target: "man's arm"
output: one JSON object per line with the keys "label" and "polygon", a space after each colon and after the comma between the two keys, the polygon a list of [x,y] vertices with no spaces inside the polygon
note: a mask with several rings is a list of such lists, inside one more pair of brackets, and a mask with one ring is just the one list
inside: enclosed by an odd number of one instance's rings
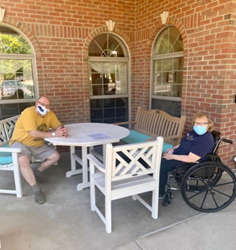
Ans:
{"label": "man's arm", "polygon": [[55,133],[55,137],[66,137],[68,134],[67,130],[63,125],[59,125],[56,130],[51,130],[46,132],[34,130],[33,131],[29,131],[29,133],[32,137],[39,138],[48,138],[53,137],[52,135],[53,131]]}

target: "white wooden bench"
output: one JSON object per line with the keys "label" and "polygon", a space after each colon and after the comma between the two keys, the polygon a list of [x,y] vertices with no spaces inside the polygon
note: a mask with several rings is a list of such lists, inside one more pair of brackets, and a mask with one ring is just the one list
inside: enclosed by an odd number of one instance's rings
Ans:
{"label": "white wooden bench", "polygon": [[18,161],[18,153],[21,152],[21,149],[11,148],[10,149],[8,144],[14,130],[16,122],[19,116],[20,115],[5,119],[0,121],[0,170],[11,171],[15,172],[14,173],[15,189],[11,190],[5,189],[0,189],[0,193],[14,194],[18,197],[22,197],[23,195],[22,193],[21,178]]}
{"label": "white wooden bench", "polygon": [[185,126],[186,116],[181,116],[180,118],[172,116],[163,111],[154,109],[152,110],[146,110],[141,108],[143,107],[138,107],[136,116],[135,121],[116,123],[116,125],[128,125],[132,126],[129,135],[121,140],[127,143],[136,143],[154,139],[159,136],[164,137],[163,152],[169,148],[175,145],[179,144],[180,140],[182,137],[184,126]]}

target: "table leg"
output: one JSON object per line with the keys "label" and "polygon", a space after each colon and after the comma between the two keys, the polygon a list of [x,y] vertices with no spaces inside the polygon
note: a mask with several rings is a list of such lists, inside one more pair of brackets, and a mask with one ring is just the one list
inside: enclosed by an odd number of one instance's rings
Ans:
{"label": "table leg", "polygon": [[79,191],[85,188],[90,187],[90,183],[88,179],[88,167],[87,152],[87,148],[86,146],[82,146],[82,166],[83,172],[82,179],[82,183],[78,184],[77,186],[77,190]]}
{"label": "table leg", "polygon": [[106,155],[106,144],[103,144],[103,162],[105,165]]}
{"label": "table leg", "polygon": [[72,176],[73,175],[74,175],[82,173],[82,169],[76,169],[76,161],[77,161],[81,164],[79,160],[80,159],[75,153],[75,146],[70,146],[70,152],[71,166],[71,170],[66,172],[66,176],[67,178]]}

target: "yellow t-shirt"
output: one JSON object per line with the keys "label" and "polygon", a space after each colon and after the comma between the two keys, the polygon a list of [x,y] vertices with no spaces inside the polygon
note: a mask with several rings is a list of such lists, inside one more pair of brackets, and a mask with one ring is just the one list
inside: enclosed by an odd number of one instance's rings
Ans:
{"label": "yellow t-shirt", "polygon": [[42,146],[44,143],[44,138],[36,138],[31,136],[29,132],[31,131],[35,131],[36,130],[46,132],[51,128],[55,129],[61,124],[54,113],[51,111],[46,115],[42,118],[37,112],[35,106],[31,106],[33,107],[26,108],[18,119],[15,125],[15,128],[11,139],[9,143],[10,147],[14,142],[19,142],[27,146],[34,147]]}

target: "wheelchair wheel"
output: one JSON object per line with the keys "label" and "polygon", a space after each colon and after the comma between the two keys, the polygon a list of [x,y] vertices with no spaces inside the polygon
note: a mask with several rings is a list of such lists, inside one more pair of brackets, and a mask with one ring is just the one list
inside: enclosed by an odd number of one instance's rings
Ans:
{"label": "wheelchair wheel", "polygon": [[194,209],[201,212],[215,212],[223,209],[232,203],[236,195],[236,178],[233,172],[226,166],[222,163],[216,162],[204,162],[196,165],[189,169],[185,174],[182,180],[181,185],[181,193],[183,198],[188,205]]}

